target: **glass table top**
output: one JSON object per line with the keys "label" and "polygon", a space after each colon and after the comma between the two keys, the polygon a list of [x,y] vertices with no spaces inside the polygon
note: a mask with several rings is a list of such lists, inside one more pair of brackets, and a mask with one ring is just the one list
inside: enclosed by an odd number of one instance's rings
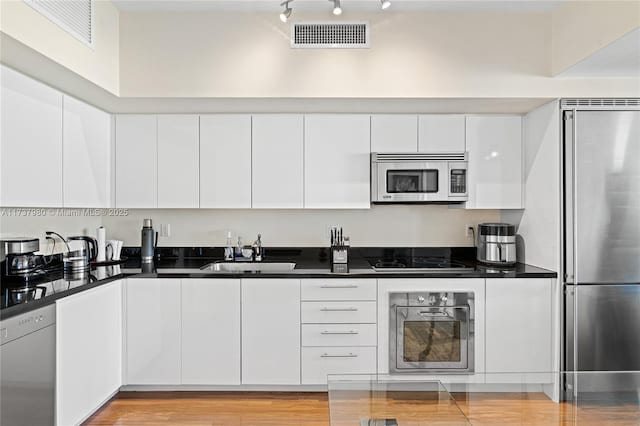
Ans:
{"label": "glass table top", "polygon": [[[331,426],[347,426],[485,425],[505,424],[512,425],[640,425],[640,372],[571,372],[537,373],[508,373],[436,376],[356,374],[328,376],[328,389],[330,420]],[[569,384],[569,393],[560,393],[560,382]]]}

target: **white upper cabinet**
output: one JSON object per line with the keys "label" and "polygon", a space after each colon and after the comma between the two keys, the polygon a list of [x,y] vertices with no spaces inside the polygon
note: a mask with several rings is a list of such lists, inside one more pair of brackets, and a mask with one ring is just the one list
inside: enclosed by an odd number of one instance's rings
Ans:
{"label": "white upper cabinet", "polygon": [[418,149],[418,115],[390,114],[371,115],[371,152],[382,153],[415,153]]}
{"label": "white upper cabinet", "polygon": [[252,123],[252,208],[303,208],[303,177],[304,119],[302,115],[253,115]]}
{"label": "white upper cabinet", "polygon": [[64,207],[106,208],[110,206],[111,200],[111,136],[112,122],[111,115],[105,112],[69,96],[64,96],[63,135],[63,159]]}
{"label": "white upper cabinet", "polygon": [[240,294],[241,285],[239,279],[184,279],[182,283],[181,309],[182,315],[182,385],[239,385],[241,357]]}
{"label": "white upper cabinet", "polygon": [[242,317],[242,383],[253,385],[293,385],[300,384],[300,347],[301,343],[300,316],[300,281],[292,279],[243,279],[241,283]]}
{"label": "white upper cabinet", "polygon": [[116,176],[116,186],[115,193],[116,207],[129,208],[157,208],[157,117],[153,115],[117,115],[115,124],[116,164],[115,170]]}
{"label": "white upper cabinet", "polygon": [[319,115],[305,115],[305,208],[370,208],[370,116],[342,114],[338,115]]}
{"label": "white upper cabinet", "polygon": [[63,95],[55,90],[6,67],[0,67],[1,79],[0,120],[0,205],[19,207],[63,207],[63,173],[62,148],[63,134],[62,119]]}
{"label": "white upper cabinet", "polygon": [[157,159],[158,175],[158,208],[199,208],[199,117],[195,115],[159,115],[157,119],[158,135],[158,155]]}
{"label": "white upper cabinet", "polygon": [[523,207],[522,148],[522,120],[520,116],[510,115],[506,116],[492,115],[484,116],[467,116],[466,123],[466,131],[467,149],[469,153],[468,177],[469,185],[469,199],[466,204],[466,208],[485,209],[519,209]]}
{"label": "white upper cabinet", "polygon": [[251,115],[201,115],[200,120],[200,208],[251,208]]}
{"label": "white upper cabinet", "polygon": [[465,152],[465,116],[461,114],[429,114],[429,115],[419,115],[418,132],[418,151],[425,153],[461,153]]}

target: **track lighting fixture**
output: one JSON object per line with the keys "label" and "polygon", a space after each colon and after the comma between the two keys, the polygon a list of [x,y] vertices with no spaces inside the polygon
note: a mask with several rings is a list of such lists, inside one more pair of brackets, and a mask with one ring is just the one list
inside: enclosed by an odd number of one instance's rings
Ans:
{"label": "track lighting fixture", "polygon": [[334,6],[333,10],[333,14],[337,16],[342,14],[341,4],[340,0],[333,0]]}
{"label": "track lighting fixture", "polygon": [[[292,9],[289,4],[295,0],[284,0],[280,5],[284,7],[284,9],[279,16],[281,21],[284,23],[288,22],[289,19],[292,14]],[[333,3],[333,8],[332,13],[337,16],[342,15],[341,0],[328,0]],[[381,9],[384,10],[388,9],[391,5],[391,0],[380,0]]]}
{"label": "track lighting fixture", "polygon": [[286,23],[291,15],[292,11],[292,10],[289,5],[289,3],[294,0],[287,0],[283,2],[280,4],[286,8],[280,14],[280,20],[284,23]]}

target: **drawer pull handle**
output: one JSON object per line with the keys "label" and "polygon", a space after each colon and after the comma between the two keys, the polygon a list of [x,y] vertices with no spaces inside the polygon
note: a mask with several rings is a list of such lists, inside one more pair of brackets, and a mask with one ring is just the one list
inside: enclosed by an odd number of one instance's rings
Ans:
{"label": "drawer pull handle", "polygon": [[357,358],[358,356],[357,354],[349,353],[350,354],[340,355],[330,355],[327,353],[325,353],[320,356],[323,358]]}
{"label": "drawer pull handle", "polygon": [[353,312],[358,311],[358,308],[354,307],[340,308],[330,308],[324,307],[326,308],[322,308],[319,310],[326,312]]}
{"label": "drawer pull handle", "polygon": [[355,335],[359,334],[359,332],[355,330],[343,331],[330,331],[326,330],[321,332],[322,335]]}
{"label": "drawer pull handle", "polygon": [[354,288],[358,288],[358,285],[352,285],[354,284],[350,285],[321,285],[320,288],[329,289],[341,289]]}

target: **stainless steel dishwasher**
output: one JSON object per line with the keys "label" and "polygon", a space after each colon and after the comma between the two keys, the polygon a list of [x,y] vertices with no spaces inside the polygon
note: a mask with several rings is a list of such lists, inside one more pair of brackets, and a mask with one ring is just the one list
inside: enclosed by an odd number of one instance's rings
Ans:
{"label": "stainless steel dishwasher", "polygon": [[0,426],[51,426],[55,423],[55,305],[53,304],[33,311],[3,320],[0,325]]}

